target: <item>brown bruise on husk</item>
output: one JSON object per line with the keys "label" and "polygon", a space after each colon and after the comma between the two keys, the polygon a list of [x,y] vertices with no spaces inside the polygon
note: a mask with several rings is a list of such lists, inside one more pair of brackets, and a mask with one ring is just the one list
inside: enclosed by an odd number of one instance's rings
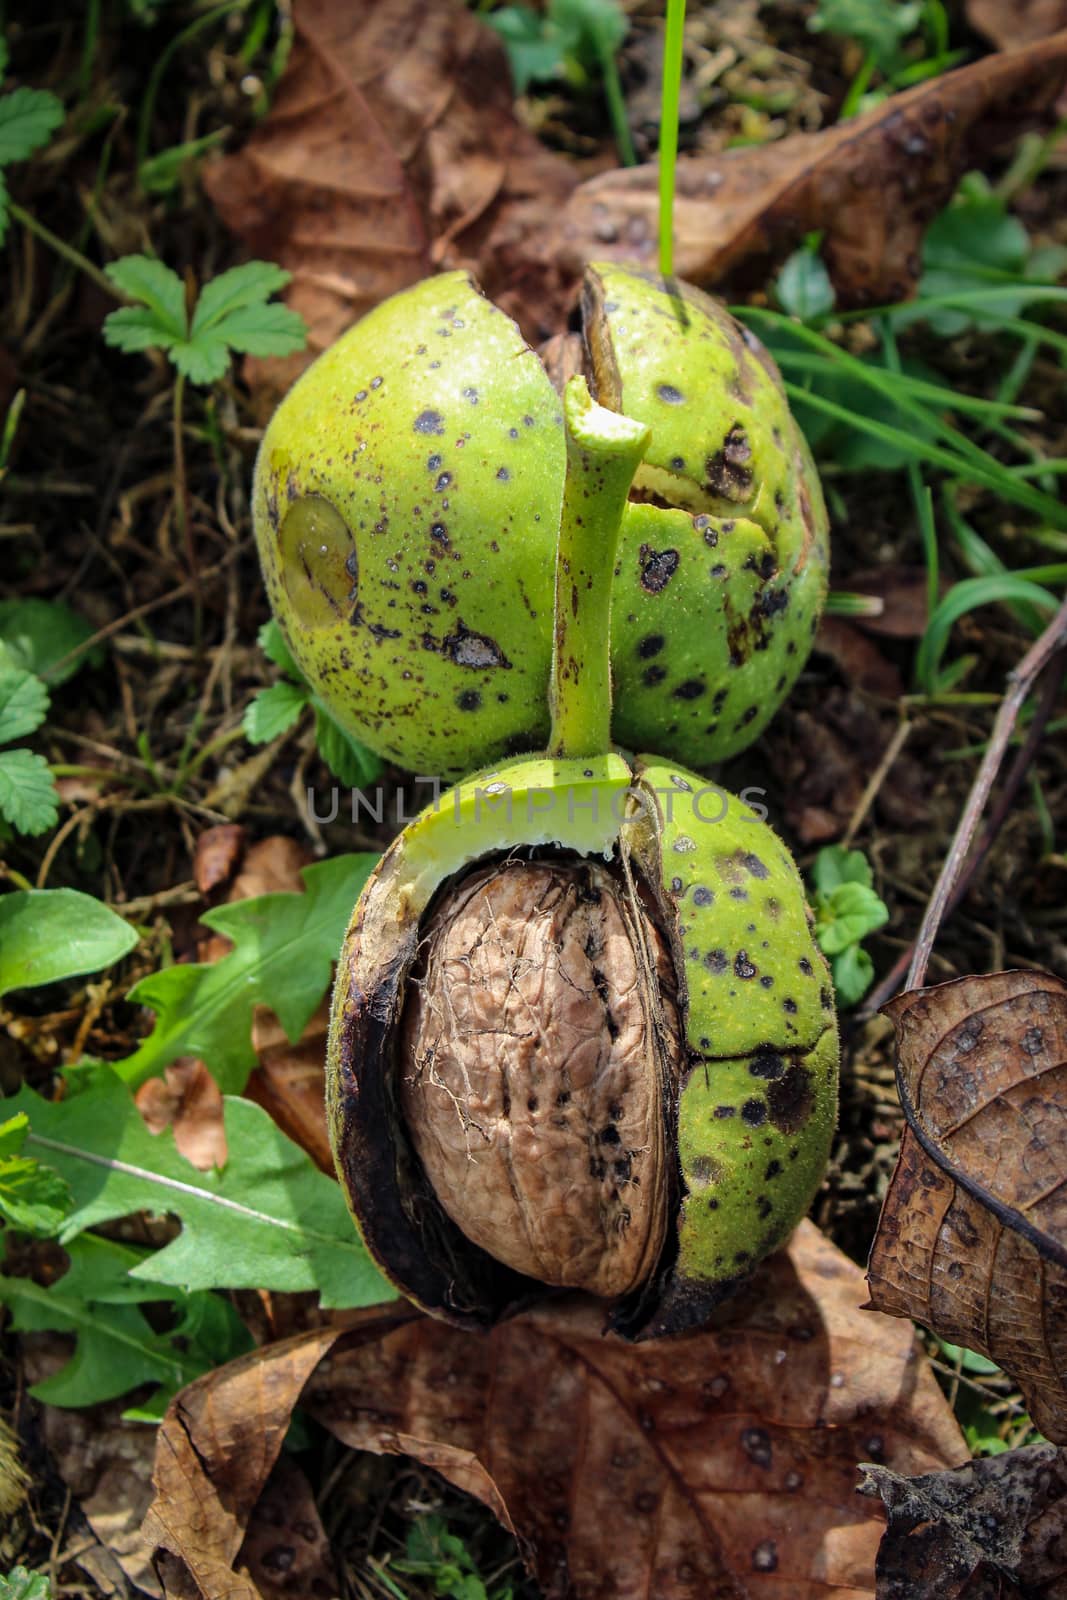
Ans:
{"label": "brown bruise on husk", "polygon": [[469,1240],[513,1270],[544,1284],[615,1298],[630,1294],[651,1279],[662,1256],[676,1193],[673,1148],[666,1147],[683,1054],[672,955],[632,880],[598,862],[509,860],[477,870],[443,895],[422,930],[420,961],[410,984],[399,1035],[400,1104],[414,1148],[441,1207]]}

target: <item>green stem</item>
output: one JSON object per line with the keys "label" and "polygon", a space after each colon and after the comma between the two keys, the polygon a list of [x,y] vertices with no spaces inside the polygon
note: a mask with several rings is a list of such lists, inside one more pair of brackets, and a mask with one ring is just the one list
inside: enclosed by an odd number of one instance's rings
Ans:
{"label": "green stem", "polygon": [[661,98],[661,117],[659,147],[659,265],[661,274],[665,279],[673,275],[673,215],[678,144],[679,114],[684,34],[685,0],[667,0],[666,27]]}
{"label": "green stem", "polygon": [[197,560],[191,525],[188,488],[184,450],[184,397],[185,375],[179,371],[174,387],[172,424],[175,479],[175,501],[176,515],[183,539],[192,590],[194,613],[193,642],[195,651],[199,651],[202,628],[202,601]]}
{"label": "green stem", "polygon": [[49,247],[53,251],[87,276],[111,298],[124,305],[128,303],[126,298],[106,276],[106,275],[80,252],[53,233],[28,212],[14,202],[8,201],[8,211],[10,216]]}
{"label": "green stem", "polygon": [[609,114],[621,163],[624,167],[637,165],[637,160],[620,81],[615,55],[604,39],[598,36],[597,45]]}
{"label": "green stem", "polygon": [[633,476],[648,447],[652,431],[646,426],[602,407],[592,400],[585,378],[579,375],[567,382],[564,398],[567,444],[567,465],[556,562],[554,647],[550,693],[551,734],[548,754],[561,758],[581,758],[605,754],[611,747],[610,608],[618,538]]}

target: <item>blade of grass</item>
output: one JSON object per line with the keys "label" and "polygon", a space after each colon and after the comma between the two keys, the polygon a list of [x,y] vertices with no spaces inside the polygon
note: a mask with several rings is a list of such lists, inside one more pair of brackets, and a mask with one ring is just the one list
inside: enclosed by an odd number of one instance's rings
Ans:
{"label": "blade of grass", "polygon": [[1004,573],[993,576],[965,579],[956,584],[940,603],[932,617],[920,645],[916,660],[916,676],[921,685],[929,691],[939,686],[937,670],[954,623],[970,611],[987,604],[1001,604],[1012,599],[1026,601],[1054,615],[1060,604],[1059,600],[1047,590],[1017,574]]}

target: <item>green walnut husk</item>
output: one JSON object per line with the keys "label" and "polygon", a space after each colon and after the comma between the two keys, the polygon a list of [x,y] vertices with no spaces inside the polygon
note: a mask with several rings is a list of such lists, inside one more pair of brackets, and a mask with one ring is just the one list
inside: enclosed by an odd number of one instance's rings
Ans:
{"label": "green walnut husk", "polygon": [[838,1049],[832,992],[795,865],[776,835],[750,806],[671,762],[611,753],[608,636],[617,540],[652,431],[593,403],[579,377],[565,391],[567,463],[556,560],[548,754],[519,757],[466,780],[421,814],[393,844],[360,896],[341,955],[334,995],[327,1069],[329,1126],[339,1177],[369,1249],[398,1287],[428,1311],[468,1326],[487,1325],[551,1290],[583,1290],[604,1300],[609,1327],[641,1338],[694,1326],[784,1240],[807,1207],[826,1163],[836,1107]]}
{"label": "green walnut husk", "polygon": [[[329,1122],[343,1186],[368,1248],[392,1280],[425,1310],[465,1325],[487,1325],[545,1293],[547,1284],[512,1267],[515,1236],[538,1226],[545,1198],[522,1174],[536,1172],[535,1153],[554,1138],[574,1140],[579,1181],[588,1159],[595,1195],[589,1206],[556,1194],[558,1244],[539,1238],[541,1256],[565,1261],[601,1219],[607,1242],[635,1177],[660,1191],[663,1226],[637,1277],[611,1300],[608,1323],[623,1334],[649,1336],[694,1326],[784,1240],[807,1209],[824,1169],[836,1116],[838,1045],[830,978],[813,936],[801,882],[786,848],[752,809],[689,772],[654,761],[611,756],[582,761],[518,760],[468,780],[424,812],[396,841],[363,892],[339,963],[328,1068]],[[440,1079],[403,1042],[420,950],[434,898],[455,896],[478,864],[511,860],[510,872],[546,859],[577,875],[590,862],[612,875],[637,948],[641,988],[616,986],[611,952],[599,950],[595,990],[604,1018],[601,1056],[638,1005],[653,1022],[637,1085],[655,1110],[654,1128],[634,1149],[619,1133],[628,1108],[591,1117],[597,1089],[576,1090],[572,1060],[538,1037],[539,1018],[527,1016],[524,1039],[501,1030],[487,1041],[501,1075],[511,1077],[511,1104],[488,1130],[483,1086],[458,1108],[455,1083]],[[402,1107],[413,1091],[430,1096],[430,1117],[464,1130],[469,1171],[446,1192],[434,1190]],[[481,1185],[475,1222],[482,1244],[463,1225],[465,1192],[479,1181],[479,1162],[509,1171],[508,1181]],[[670,971],[641,956],[642,932],[652,925],[669,953]],[[599,1289],[596,1273],[569,1278],[564,1270],[551,1287]],[[654,1023],[667,1012],[673,1035],[656,1041]],[[488,1135],[503,1128],[504,1155]]]}
{"label": "green walnut husk", "polygon": [[[451,778],[520,751],[543,747],[549,731],[545,699],[551,666],[555,547],[566,464],[561,400],[541,359],[464,272],[429,279],[383,303],[319,358],[283,401],[265,434],[256,469],[253,520],[271,603],[300,667],[335,717],[371,749],[406,768]],[[652,436],[620,527],[610,629],[616,744],[651,750],[701,769],[742,749],[762,730],[800,673],[825,599],[828,556],[826,513],[811,457],[786,405],[777,369],[759,341],[701,292],[616,266],[599,264],[585,272],[579,352],[561,365],[583,370],[599,403],[649,426]]]}

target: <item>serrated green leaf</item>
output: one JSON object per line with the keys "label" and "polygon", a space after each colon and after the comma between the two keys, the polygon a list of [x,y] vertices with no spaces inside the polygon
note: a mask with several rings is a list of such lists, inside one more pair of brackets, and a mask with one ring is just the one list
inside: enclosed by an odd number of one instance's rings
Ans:
{"label": "serrated green leaf", "polygon": [[52,1591],[49,1580],[45,1574],[37,1572],[31,1572],[23,1566],[17,1566],[5,1577],[0,1577],[0,1600],[52,1600]]}
{"label": "serrated green leaf", "polygon": [[918,27],[923,11],[921,0],[899,0],[894,4],[886,4],[884,0],[819,0],[815,12],[808,20],[807,26],[811,32],[827,32],[854,40],[873,56],[876,65],[883,72],[891,71],[897,60],[904,39]]}
{"label": "serrated green leaf", "polygon": [[[128,299],[143,303],[153,314],[160,333],[180,342],[187,337],[188,327],[184,284],[177,274],[155,258],[138,254],[123,257],[105,267],[106,275]],[[127,325],[129,319],[124,319],[122,311],[110,313],[104,324],[105,337],[110,343],[109,329]]]}
{"label": "serrated green leaf", "polygon": [[316,741],[320,756],[339,782],[348,787],[361,788],[375,781],[384,769],[382,761],[356,738],[340,726],[317,697],[313,697],[316,710]]}
{"label": "serrated green leaf", "polygon": [[873,884],[873,875],[869,864],[861,851],[847,849],[841,845],[833,844],[820,849],[811,870],[811,876],[816,889],[828,895],[843,883],[858,883],[870,888]]}
{"label": "serrated green leaf", "polygon": [[339,1185],[320,1171],[303,1150],[283,1135],[266,1112],[249,1100],[227,1097],[223,1105],[229,1159],[222,1171],[200,1173],[177,1152],[171,1131],[150,1135],[127,1089],[109,1069],[98,1069],[89,1087],[61,1102],[47,1102],[25,1087],[0,1107],[8,1115],[25,1111],[31,1120],[25,1150],[54,1166],[71,1186],[75,1205],[59,1238],[65,1244],[89,1227],[140,1211],[175,1214],[182,1222],[182,1234],[132,1270],[131,1277],[191,1291],[225,1287],[294,1292],[318,1291],[324,1308],[348,1308],[375,1303],[395,1296],[371,1262],[348,1213]]}
{"label": "serrated green leaf", "polygon": [[531,81],[544,81],[554,76],[562,64],[566,51],[566,43],[555,28],[541,15],[524,6],[509,6],[486,13],[484,20],[504,42],[516,94],[523,95]]}
{"label": "serrated green leaf", "polygon": [[[68,1242],[69,1271],[46,1289],[29,1279],[0,1276],[0,1301],[10,1307],[15,1331],[59,1331],[77,1335],[75,1353],[62,1369],[30,1390],[36,1398],[60,1406],[81,1407],[112,1399],[146,1383],[159,1384],[162,1401],[215,1365],[249,1349],[252,1341],[232,1310],[216,1295],[192,1294],[133,1275],[135,1269],[152,1265],[153,1254],[86,1233]],[[156,1332],[139,1308],[140,1304],[170,1302],[179,1318],[169,1332]],[[213,1317],[205,1317],[196,1302],[211,1300],[220,1308]],[[214,1336],[206,1341],[202,1336],[205,1329]]]}
{"label": "serrated green leaf", "polygon": [[66,889],[17,891],[0,896],[0,996],[11,990],[42,985],[95,972],[121,959],[138,944],[138,932],[108,907],[88,894]]}
{"label": "serrated green leaf", "polygon": [[53,1237],[59,1230],[73,1200],[69,1189],[58,1173],[36,1160],[21,1153],[28,1128],[28,1120],[24,1115],[10,1118],[0,1125],[0,1217],[12,1227],[39,1237]]}
{"label": "serrated green leaf", "polygon": [[64,683],[89,661],[99,662],[104,657],[99,645],[87,654],[73,655],[92,635],[94,631],[86,619],[65,605],[32,597],[0,602],[0,640],[16,664],[54,686]]}
{"label": "serrated green leaf", "polygon": [[257,635],[257,641],[264,654],[290,678],[295,682],[304,683],[304,678],[290,651],[281,629],[276,621],[272,619],[261,626]]}
{"label": "serrated green leaf", "polygon": [[45,720],[50,702],[47,688],[33,672],[17,668],[1,668],[0,673],[0,744],[5,744],[34,732]]}
{"label": "serrated green leaf", "polygon": [[874,976],[873,964],[867,951],[857,944],[853,944],[831,958],[831,971],[838,1002],[845,1007],[855,1005],[867,991]]}
{"label": "serrated green leaf", "polygon": [[229,269],[207,283],[201,291],[192,320],[192,336],[216,325],[220,320],[243,308],[259,306],[291,281],[291,274],[274,263],[254,260]]}
{"label": "serrated green leaf", "polygon": [[0,97],[0,167],[25,159],[36,150],[47,143],[55,129],[63,122],[65,114],[61,102],[49,92],[22,87]]}
{"label": "serrated green leaf", "polygon": [[173,344],[168,351],[169,357],[177,369],[192,383],[208,386],[220,380],[227,372],[231,358],[230,351],[224,339],[215,335],[214,331],[208,331],[197,336],[196,342],[186,341]]}
{"label": "serrated green leaf", "polygon": [[285,731],[297,721],[310,699],[310,692],[305,686],[282,680],[258,692],[246,707],[242,723],[244,735],[253,744],[267,743]]}
{"label": "serrated green leaf", "polygon": [[216,963],[177,965],[143,980],[131,992],[130,999],[157,1011],[156,1027],[133,1055],[116,1064],[116,1072],[136,1086],[180,1056],[191,1055],[203,1059],[224,1092],[239,1092],[257,1060],[250,1040],[253,1007],[261,1003],[273,1009],[291,1041],[296,1041],[327,988],[336,956],[358,895],[376,860],[371,853],[346,855],[302,870],[306,893],[275,893],[207,912],[201,922],[234,941],[235,949]]}
{"label": "serrated green leaf", "polygon": [[155,312],[148,307],[121,307],[107,315],[103,325],[103,336],[106,344],[127,353],[138,353],[148,349],[169,350],[181,341],[181,336],[167,329],[160,321]]}
{"label": "serrated green leaf", "polygon": [[259,357],[289,355],[303,350],[307,342],[307,325],[301,315],[281,303],[240,308],[219,321],[211,330],[213,336],[222,338],[232,350]]}
{"label": "serrated green leaf", "polygon": [[32,836],[48,831],[58,821],[58,793],[48,764],[39,754],[23,749],[0,751],[0,816],[19,832]]}

